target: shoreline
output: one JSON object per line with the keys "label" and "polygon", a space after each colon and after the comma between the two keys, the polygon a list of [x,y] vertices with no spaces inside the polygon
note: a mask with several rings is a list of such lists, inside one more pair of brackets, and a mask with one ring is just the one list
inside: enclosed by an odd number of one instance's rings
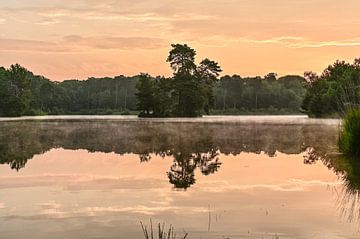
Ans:
{"label": "shoreline", "polygon": [[277,125],[281,124],[294,125],[304,124],[327,125],[341,125],[341,119],[336,119],[330,118],[326,119],[322,118],[310,118],[305,115],[233,115],[215,115],[191,118],[141,118],[135,115],[61,115],[56,116],[33,116],[11,117],[0,117],[0,122],[14,122],[35,121],[39,122],[68,121],[105,121],[128,122],[149,122],[172,123],[238,123],[249,124],[253,123],[258,124],[272,124]]}

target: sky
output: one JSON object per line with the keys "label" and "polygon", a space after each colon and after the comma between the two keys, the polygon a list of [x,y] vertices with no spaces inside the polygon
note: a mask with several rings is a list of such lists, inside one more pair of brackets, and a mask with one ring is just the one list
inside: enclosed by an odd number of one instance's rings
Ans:
{"label": "sky", "polygon": [[171,70],[166,59],[172,43],[185,43],[197,50],[197,62],[206,57],[219,62],[225,74],[238,74],[242,76],[261,76],[273,71],[280,75],[299,74],[309,70],[320,72],[328,65],[338,59],[352,62],[356,57],[360,57],[360,0],[339,1],[335,0],[208,0],[56,0],[0,0],[0,65],[7,67],[14,63],[19,63],[35,73],[60,81],[67,79],[85,79],[92,76],[97,77],[121,75],[135,75],[145,71],[153,75],[171,75]]}

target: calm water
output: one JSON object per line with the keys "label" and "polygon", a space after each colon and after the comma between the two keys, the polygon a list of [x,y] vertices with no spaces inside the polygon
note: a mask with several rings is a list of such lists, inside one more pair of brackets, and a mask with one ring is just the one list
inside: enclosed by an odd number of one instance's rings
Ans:
{"label": "calm water", "polygon": [[336,144],[340,122],[336,120],[311,120],[301,116],[293,117],[210,117],[196,119],[139,120],[133,117],[97,117],[92,120],[88,117],[43,117],[41,121],[26,117],[23,121],[0,121],[0,238],[13,239],[104,238],[143,238],[139,221],[149,224],[150,217],[154,223],[163,222],[174,225],[177,233],[188,232],[191,238],[360,238],[358,195],[360,173],[358,168],[339,159]]}

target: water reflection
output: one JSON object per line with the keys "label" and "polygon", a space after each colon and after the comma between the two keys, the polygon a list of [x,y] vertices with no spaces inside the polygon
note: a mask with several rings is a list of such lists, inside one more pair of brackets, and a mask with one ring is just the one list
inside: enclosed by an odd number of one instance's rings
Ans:
{"label": "water reflection", "polygon": [[[99,227],[96,233],[109,234],[109,227],[116,233],[126,231],[126,238],[136,238],[139,229],[135,222],[153,217],[183,227],[189,226],[196,238],[205,237],[194,233],[207,229],[208,205],[211,205],[214,231],[223,233],[210,238],[220,238],[224,235],[241,235],[248,238],[248,230],[258,234],[252,238],[261,238],[264,232],[283,232],[281,238],[315,238],[313,233],[328,234],[321,238],[335,238],[338,232],[348,235],[353,232],[349,225],[340,220],[334,206],[334,195],[337,199],[336,205],[344,218],[354,222],[359,216],[360,166],[355,161],[342,159],[337,152],[338,126],[300,125],[225,123],[171,123],[135,121],[131,122],[102,121],[64,122],[0,122],[0,161],[2,165],[2,199],[0,207],[4,220],[1,230],[10,233],[9,224],[18,228],[18,224],[32,226],[31,218],[47,229],[49,225],[59,225],[56,220],[60,220],[76,231],[76,222]],[[53,209],[38,210],[39,205],[53,205]],[[64,231],[64,236],[55,238],[70,238],[71,231]],[[131,226],[122,224],[130,218]],[[90,232],[88,227],[81,232]]]}
{"label": "water reflection", "polygon": [[340,212],[342,217],[351,222],[356,221],[360,219],[360,160],[355,158],[350,158],[343,155],[339,153],[330,153],[319,151],[312,147],[311,147],[306,150],[306,154],[304,156],[304,164],[313,164],[320,161],[330,169],[336,173],[343,184],[343,186],[340,192],[336,191],[338,208]]}
{"label": "water reflection", "polygon": [[[299,154],[309,148],[316,149],[316,153],[325,154],[330,151],[335,150],[337,126],[301,125],[277,125],[243,124],[229,123],[225,124],[217,123],[172,123],[135,121],[131,122],[114,122],[108,121],[88,122],[64,122],[9,122],[0,124],[0,164],[8,164],[13,170],[20,170],[36,154],[42,154],[47,151],[56,148],[73,149],[85,149],[91,152],[113,152],[117,154],[133,153],[139,155],[140,163],[151,161],[151,155],[158,155],[162,157],[171,156],[174,162],[167,173],[170,182],[176,189],[186,189],[196,182],[195,173],[197,169],[205,176],[217,172],[221,165],[219,153],[236,155],[246,151],[258,154],[263,153],[271,157],[275,157],[277,152],[289,154]],[[309,152],[304,163],[314,163],[319,157],[311,158],[314,152]]]}

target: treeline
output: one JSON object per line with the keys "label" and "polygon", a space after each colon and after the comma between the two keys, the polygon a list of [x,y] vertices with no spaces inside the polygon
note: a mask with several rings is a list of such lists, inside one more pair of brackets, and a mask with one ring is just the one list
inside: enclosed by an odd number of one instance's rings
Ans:
{"label": "treeline", "polygon": [[305,72],[305,76],[307,83],[307,92],[303,102],[302,108],[310,115],[315,117],[344,116],[347,111],[351,109],[358,109],[360,105],[360,58],[355,60],[353,64],[347,63],[344,61],[337,61],[333,64],[327,67],[320,76],[313,72]]}
{"label": "treeline", "polygon": [[152,78],[148,75],[142,75],[137,85],[137,89],[138,107],[141,111],[140,116],[162,117],[177,116],[196,116],[213,113],[218,114],[244,114],[263,113],[278,114],[299,113],[305,92],[305,79],[299,76],[288,76],[277,79],[277,74],[271,73],[264,77],[242,78],[236,75],[232,76],[225,76],[219,79],[218,78],[221,68],[216,62],[206,59],[200,62],[200,66],[196,66],[195,59],[196,52],[186,45],[178,45],[172,45],[173,49],[169,53],[168,61],[174,71],[174,76],[171,78]]}
{"label": "treeline", "polygon": [[[153,88],[155,95],[162,94],[167,97],[161,98],[162,102],[150,101],[142,101],[146,104],[153,104],[158,107],[155,111],[169,114],[171,107],[169,84],[168,78],[159,77],[155,78],[145,75],[129,77],[119,76],[112,78],[90,78],[84,81],[74,80],[68,80],[61,82],[55,82],[41,76],[37,76],[19,65],[14,65],[7,69],[0,67],[0,116],[7,116],[36,115],[47,114],[53,115],[60,114],[124,114],[137,112],[139,104],[136,98],[138,80],[158,82],[157,88]],[[213,94],[207,107],[204,113],[219,114],[274,113],[298,113],[305,91],[303,78],[298,76],[287,76],[276,79],[276,74],[269,74],[263,78],[259,77],[253,78],[242,78],[236,75],[222,77],[214,83]],[[192,94],[197,94],[197,89],[193,88]]]}
{"label": "treeline", "polygon": [[[169,78],[161,77],[152,77],[146,74],[130,77],[121,76],[101,78],[90,78],[84,81],[74,80],[68,80],[61,82],[52,81],[42,76],[37,76],[20,65],[16,64],[7,69],[0,66],[0,116],[14,116],[52,114],[127,114],[140,112],[140,116],[155,117],[190,117],[208,114],[256,114],[260,113],[277,114],[297,113],[301,111],[301,105],[306,91],[304,78],[297,76],[287,76],[278,78],[274,72],[263,77],[243,78],[237,75],[218,78],[221,69],[217,62],[206,59],[202,60],[197,66],[195,62],[196,51],[185,44],[173,44],[167,60],[174,72],[173,77]],[[306,110],[310,109],[307,104],[303,104]]]}
{"label": "treeline", "polygon": [[238,75],[230,76],[226,76],[222,77],[214,89],[215,95],[214,107],[212,108],[216,111],[226,113],[258,113],[299,113],[304,95],[306,91],[304,87],[304,78],[299,76],[286,76],[278,78],[275,73],[270,73],[264,77],[242,78]]}
{"label": "treeline", "polygon": [[137,76],[131,77],[119,76],[112,78],[90,78],[84,81],[74,80],[69,80],[61,82],[54,82],[41,76],[37,76],[20,65],[16,64],[7,69],[0,67],[0,116],[7,116],[35,115],[48,114],[110,114],[115,113],[117,114],[126,113],[130,110],[136,110],[135,87],[138,78]]}

